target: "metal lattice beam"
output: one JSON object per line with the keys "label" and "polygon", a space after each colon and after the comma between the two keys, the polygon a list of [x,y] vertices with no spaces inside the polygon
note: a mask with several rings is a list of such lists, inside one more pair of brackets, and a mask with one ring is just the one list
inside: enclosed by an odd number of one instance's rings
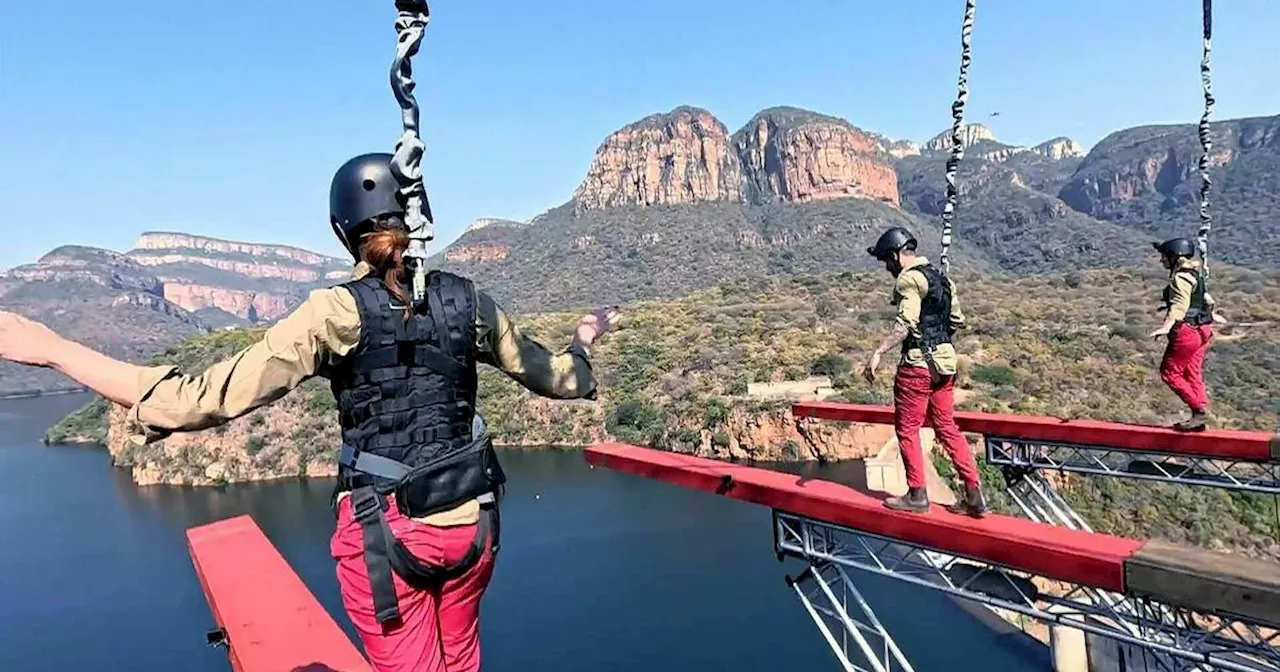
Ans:
{"label": "metal lattice beam", "polygon": [[986,460],[993,465],[1015,469],[1047,470],[1119,477],[1174,484],[1214,487],[1238,491],[1280,495],[1280,464],[1226,459],[1213,459],[1119,449],[1108,447],[1045,442],[989,436],[985,438]]}
{"label": "metal lattice beam", "polygon": [[[849,528],[774,510],[774,545],[779,557],[790,556],[805,559],[811,567],[790,582],[846,670],[863,670],[851,661],[864,660],[878,672],[911,668],[856,588],[848,570],[857,569],[923,586],[996,608],[1016,612],[1045,623],[1063,625],[1144,649],[1159,668],[1174,671],[1208,669],[1241,672],[1280,672],[1280,633],[1268,630],[1263,624],[1231,619],[1077,585],[1062,584],[1024,573],[938,552],[923,547],[854,531]],[[837,587],[841,595],[854,596],[856,611],[848,608],[846,600],[837,600]],[[832,632],[833,626],[844,630],[847,636],[838,639]],[[1054,586],[1054,590],[1042,590],[1039,586]],[[879,639],[867,638],[868,631]],[[854,620],[851,613],[863,614]]]}

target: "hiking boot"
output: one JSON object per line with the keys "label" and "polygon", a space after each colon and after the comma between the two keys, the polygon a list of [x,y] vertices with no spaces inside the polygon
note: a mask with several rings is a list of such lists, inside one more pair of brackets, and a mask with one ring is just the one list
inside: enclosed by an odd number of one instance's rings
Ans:
{"label": "hiking boot", "polygon": [[1206,427],[1206,414],[1204,410],[1197,411],[1193,410],[1190,419],[1176,423],[1173,427],[1175,430],[1191,432],[1203,431]]}
{"label": "hiking boot", "polygon": [[889,497],[884,502],[884,507],[895,510],[917,513],[927,513],[929,509],[929,502],[927,492],[924,488],[909,488],[905,496],[899,497]]}
{"label": "hiking boot", "polygon": [[987,509],[987,505],[980,486],[967,486],[964,498],[955,504],[947,506],[947,510],[953,513],[979,518],[985,516]]}

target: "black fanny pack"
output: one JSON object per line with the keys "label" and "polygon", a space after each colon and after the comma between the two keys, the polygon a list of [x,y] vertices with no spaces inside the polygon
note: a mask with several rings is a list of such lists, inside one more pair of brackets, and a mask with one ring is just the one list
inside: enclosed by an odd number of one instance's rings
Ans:
{"label": "black fanny pack", "polygon": [[421,517],[452,508],[465,501],[491,493],[497,494],[507,480],[501,467],[490,437],[486,435],[451,453],[441,455],[429,462],[413,468],[396,483],[394,490],[396,503],[402,514],[411,517]]}
{"label": "black fanny pack", "polygon": [[386,494],[394,493],[396,506],[402,514],[411,517],[422,517],[453,508],[466,501],[498,492],[507,481],[490,438],[487,434],[456,449],[436,455],[428,462],[411,467],[396,460],[360,451],[344,443],[338,460],[341,465],[356,472],[370,475],[392,483],[376,490]]}

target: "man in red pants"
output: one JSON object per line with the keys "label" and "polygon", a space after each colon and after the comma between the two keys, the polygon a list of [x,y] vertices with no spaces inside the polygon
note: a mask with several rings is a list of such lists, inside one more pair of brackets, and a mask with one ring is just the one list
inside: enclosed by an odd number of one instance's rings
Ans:
{"label": "man in red pants", "polygon": [[958,504],[948,507],[952,512],[981,517],[986,511],[977,465],[967,440],[955,423],[953,393],[957,359],[951,337],[955,330],[964,327],[964,316],[954,304],[954,284],[930,265],[926,258],[916,255],[917,241],[908,230],[896,227],[885,231],[868,253],[882,262],[895,279],[892,302],[898,306],[898,314],[890,333],[875,350],[864,369],[864,377],[874,383],[881,356],[901,344],[901,353],[894,385],[895,427],[909,488],[905,496],[887,498],[884,506],[896,510],[926,513],[929,507],[920,431],[927,419],[966,487],[965,495]]}
{"label": "man in red pants", "polygon": [[1203,363],[1213,337],[1214,301],[1207,292],[1201,262],[1195,258],[1195,242],[1183,237],[1152,244],[1160,254],[1162,263],[1170,272],[1170,280],[1163,293],[1161,310],[1167,311],[1165,322],[1150,335],[1156,339],[1167,337],[1167,345],[1160,368],[1161,378],[1191,410],[1191,419],[1174,424],[1174,428],[1184,431],[1202,431],[1206,426],[1205,418],[1209,400],[1203,378]]}

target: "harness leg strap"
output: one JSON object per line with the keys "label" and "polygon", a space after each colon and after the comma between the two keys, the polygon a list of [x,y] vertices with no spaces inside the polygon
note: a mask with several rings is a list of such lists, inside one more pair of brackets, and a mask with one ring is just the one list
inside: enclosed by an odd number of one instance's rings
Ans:
{"label": "harness leg strap", "polygon": [[438,568],[424,562],[416,556],[395,536],[386,520],[383,505],[387,501],[371,487],[362,487],[352,491],[353,514],[362,526],[364,553],[377,622],[382,624],[401,619],[393,574],[399,575],[406,584],[418,590],[431,590],[437,588],[444,582],[463,575],[473,567],[483,556],[486,544],[490,546],[491,553],[496,556],[500,542],[500,516],[496,502],[483,502],[475,536],[466,555],[453,565]]}
{"label": "harness leg strap", "polygon": [[383,507],[386,500],[371,487],[361,487],[352,491],[353,515],[362,527],[364,554],[377,623],[383,624],[401,619],[392,572],[392,565],[389,551],[393,537],[385,517]]}

